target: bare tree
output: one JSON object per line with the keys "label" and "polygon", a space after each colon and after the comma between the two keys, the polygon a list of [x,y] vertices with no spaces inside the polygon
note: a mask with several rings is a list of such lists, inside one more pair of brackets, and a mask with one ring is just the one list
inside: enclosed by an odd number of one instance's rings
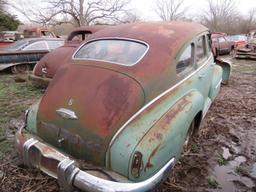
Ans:
{"label": "bare tree", "polygon": [[95,23],[109,23],[116,19],[120,15],[125,12],[127,7],[130,0],[45,0],[41,3],[37,3],[35,6],[35,1],[32,2],[27,0],[19,0],[19,3],[10,3],[15,9],[21,13],[30,21],[36,23],[47,25],[55,25],[65,23],[71,23],[76,26],[89,25]]}
{"label": "bare tree", "polygon": [[156,6],[155,11],[160,18],[165,21],[180,20],[184,20],[185,18],[185,14],[187,9],[188,8],[184,7],[184,1],[186,0],[157,0],[156,2]]}
{"label": "bare tree", "polygon": [[234,0],[207,0],[207,7],[203,12],[202,19],[202,23],[206,25],[208,27],[213,31],[220,31],[228,33],[231,33],[236,29],[234,28],[239,20],[240,16],[237,10],[236,1]]}
{"label": "bare tree", "polygon": [[4,12],[3,11],[5,10],[6,1],[4,0],[0,0],[0,11]]}

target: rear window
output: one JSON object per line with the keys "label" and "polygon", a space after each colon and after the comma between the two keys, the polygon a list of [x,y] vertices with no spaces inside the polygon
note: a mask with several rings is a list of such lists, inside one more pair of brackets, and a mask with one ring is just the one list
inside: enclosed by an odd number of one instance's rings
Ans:
{"label": "rear window", "polygon": [[81,47],[77,53],[75,54],[74,58],[79,59],[94,60],[110,62],[128,66],[130,66],[137,63],[138,61],[142,59],[149,47],[145,44],[140,42],[129,40],[118,40],[110,39],[108,40],[96,40],[88,43]]}

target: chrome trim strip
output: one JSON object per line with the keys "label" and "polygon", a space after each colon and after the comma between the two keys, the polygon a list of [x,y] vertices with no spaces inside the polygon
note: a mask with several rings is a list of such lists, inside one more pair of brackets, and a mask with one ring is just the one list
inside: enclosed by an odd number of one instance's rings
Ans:
{"label": "chrome trim strip", "polygon": [[175,163],[175,158],[173,158],[167,162],[157,173],[148,179],[144,181],[136,183],[125,183],[109,181],[104,179],[99,178],[88,173],[80,170],[74,177],[73,181],[73,185],[78,188],[86,191],[95,192],[101,192],[105,191],[112,192],[139,192],[150,191],[156,188],[157,185],[167,178],[172,168],[174,167]]}
{"label": "chrome trim strip", "polygon": [[112,138],[109,145],[108,151],[109,151],[115,140],[118,136],[125,128],[128,124],[138,116],[147,108],[152,104],[165,95],[170,92],[183,83],[188,79],[198,72],[205,66],[209,63],[212,58],[213,60],[213,55],[207,59],[207,60],[204,65],[202,65],[196,70],[192,73],[176,84],[172,87],[162,93],[156,97],[143,107],[137,112],[125,123],[123,125],[116,133]]}
{"label": "chrome trim strip", "polygon": [[56,112],[56,113],[62,117],[62,118],[67,119],[71,119],[75,120],[78,119],[78,118],[74,111],[73,111],[69,109],[63,108],[59,108],[61,109],[57,109]]}
{"label": "chrome trim strip", "polygon": [[219,89],[218,88],[220,85],[222,81],[222,77],[215,87],[215,89]]}
{"label": "chrome trim strip", "polygon": [[[130,67],[135,65],[142,60],[147,53],[150,47],[151,46],[147,43],[143,41],[135,39],[130,38],[114,37],[104,37],[102,38],[97,38],[87,41],[81,45],[79,47],[74,53],[72,56],[72,60],[77,60],[84,61],[82,60],[94,61],[105,62],[113,64],[121,65],[123,66]],[[147,48],[140,58],[134,63],[127,65],[121,63],[104,60],[90,59],[79,58],[75,58],[75,56],[80,49],[85,45],[89,43],[94,41],[98,41],[99,40],[122,40],[135,42],[143,44],[147,46]]]}

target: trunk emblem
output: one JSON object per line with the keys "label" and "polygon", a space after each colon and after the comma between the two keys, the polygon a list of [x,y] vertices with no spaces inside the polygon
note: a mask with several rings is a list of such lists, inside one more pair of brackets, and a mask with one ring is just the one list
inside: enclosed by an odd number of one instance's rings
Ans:
{"label": "trunk emblem", "polygon": [[47,74],[47,68],[45,67],[42,68],[42,73]]}
{"label": "trunk emblem", "polygon": [[72,106],[73,104],[73,99],[71,98],[68,103],[69,106]]}
{"label": "trunk emblem", "polygon": [[78,119],[78,118],[74,111],[73,111],[69,109],[63,108],[59,108],[61,109],[57,109],[56,112],[58,115],[65,119],[71,119],[75,120]]}

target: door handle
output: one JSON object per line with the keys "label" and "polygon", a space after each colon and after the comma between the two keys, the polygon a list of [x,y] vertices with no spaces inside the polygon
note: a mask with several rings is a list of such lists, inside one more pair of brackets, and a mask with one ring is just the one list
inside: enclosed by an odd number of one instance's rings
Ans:
{"label": "door handle", "polygon": [[205,77],[205,74],[199,74],[198,78],[201,79]]}

